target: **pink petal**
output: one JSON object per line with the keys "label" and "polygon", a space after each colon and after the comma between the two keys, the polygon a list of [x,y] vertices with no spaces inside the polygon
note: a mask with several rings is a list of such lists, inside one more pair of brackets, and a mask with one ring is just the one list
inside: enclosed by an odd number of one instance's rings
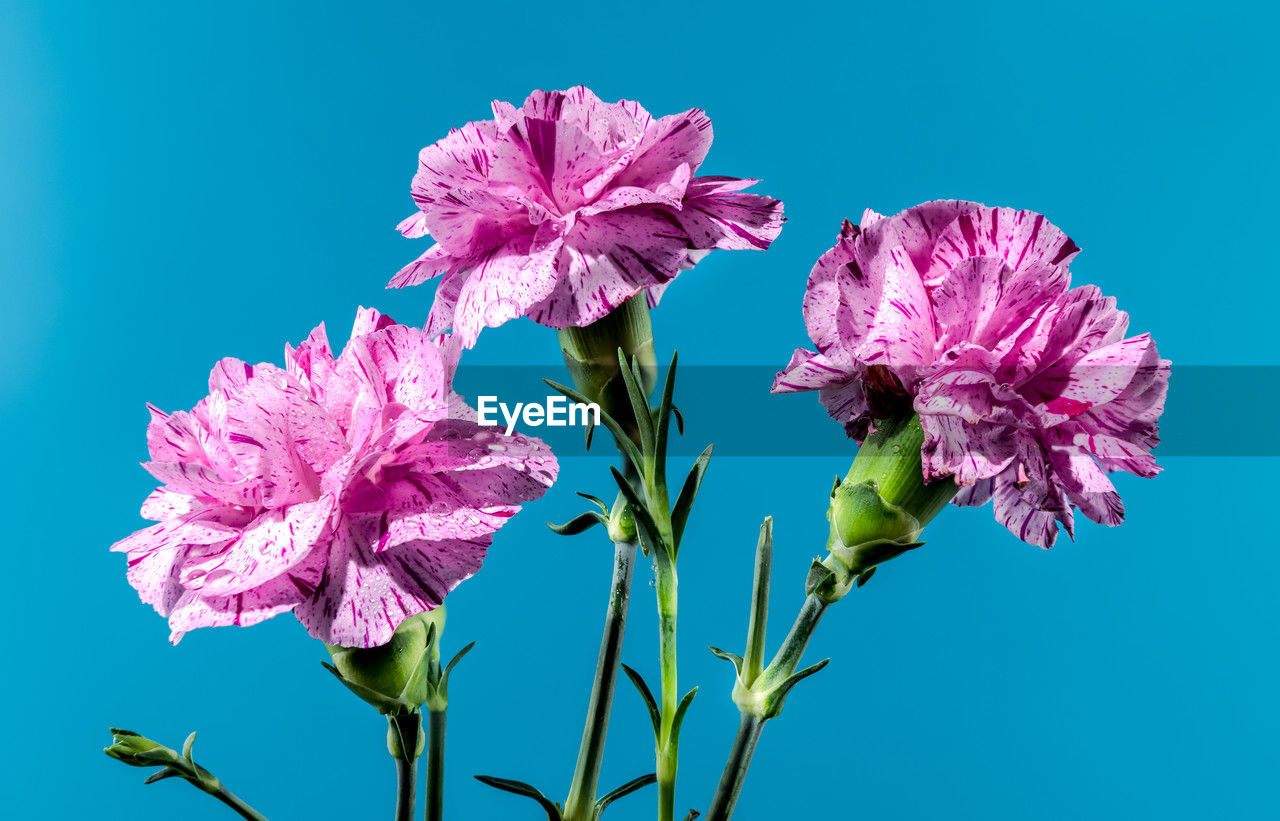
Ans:
{"label": "pink petal", "polygon": [[226,596],[246,592],[286,573],[304,561],[325,535],[335,506],[332,498],[325,497],[316,501],[263,512],[217,553],[187,562],[182,569],[181,579],[184,587],[206,597]]}
{"label": "pink petal", "polygon": [[389,640],[396,627],[407,617],[434,609],[455,586],[478,571],[487,550],[488,539],[406,543],[377,554],[373,550],[377,529],[376,517],[365,517],[345,521],[336,534],[324,575],[311,599],[296,606],[295,613],[312,636],[330,644],[359,647],[377,646]]}

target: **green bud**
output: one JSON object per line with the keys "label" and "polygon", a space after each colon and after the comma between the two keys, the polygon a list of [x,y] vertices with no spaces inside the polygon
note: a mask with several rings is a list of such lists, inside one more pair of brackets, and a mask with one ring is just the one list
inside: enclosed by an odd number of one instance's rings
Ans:
{"label": "green bud", "polygon": [[926,484],[923,478],[921,454],[923,434],[918,415],[880,420],[877,429],[864,441],[846,477],[833,488],[827,516],[830,523],[828,544],[829,556],[821,564],[832,572],[829,578],[811,573],[810,585],[826,599],[833,601],[843,596],[861,577],[864,583],[874,567],[922,544],[918,540],[925,526],[954,496],[958,489],[953,479],[944,478]]}
{"label": "green bud", "polygon": [[107,755],[131,766],[146,767],[171,764],[179,760],[178,753],[158,743],[130,731],[111,728],[114,743],[103,750]]}
{"label": "green bud", "polygon": [[331,669],[347,687],[382,713],[391,715],[410,712],[418,708],[426,701],[430,691],[430,668],[433,663],[439,665],[438,639],[445,623],[445,609],[443,605],[430,612],[417,615],[403,621],[387,644],[371,648],[353,648],[326,645],[333,661]]}
{"label": "green bud", "polygon": [[614,542],[626,542],[635,543],[638,539],[634,518],[629,506],[619,501],[611,512],[607,524],[609,539]]}
{"label": "green bud", "polygon": [[130,766],[143,767],[162,767],[143,782],[149,784],[172,777],[180,777],[207,793],[217,794],[223,791],[222,783],[209,772],[194,762],[192,755],[196,732],[189,734],[180,753],[131,731],[111,728],[114,743],[103,751],[109,756]]}

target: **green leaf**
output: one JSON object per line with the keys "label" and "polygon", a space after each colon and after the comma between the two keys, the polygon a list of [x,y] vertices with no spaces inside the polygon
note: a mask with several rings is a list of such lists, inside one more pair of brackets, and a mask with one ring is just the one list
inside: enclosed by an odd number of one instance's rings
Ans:
{"label": "green leaf", "polygon": [[793,674],[780,685],[777,690],[779,702],[785,698],[792,688],[802,680],[817,673],[829,664],[831,658],[827,658],[811,666]]}
{"label": "green leaf", "polygon": [[[618,348],[617,352],[620,368],[637,426],[642,452],[648,455],[654,443],[654,434],[651,413],[647,398],[642,387],[642,378],[639,373],[638,362],[633,358],[629,363],[623,348]],[[637,468],[643,474],[643,465],[637,464]]]}
{"label": "green leaf", "polygon": [[449,675],[455,667],[475,646],[476,642],[472,641],[461,649],[447,664],[444,671],[443,677],[446,681]]}
{"label": "green leaf", "polygon": [[171,766],[168,766],[163,769],[151,775],[143,781],[144,784],[151,784],[170,777],[186,777],[186,774]]}
{"label": "green leaf", "polygon": [[590,501],[599,507],[600,512],[607,515],[609,512],[609,507],[602,499],[590,494],[582,492],[575,492],[579,496]]}
{"label": "green leaf", "polygon": [[[600,421],[613,435],[619,448],[627,459],[634,465],[637,471],[643,470],[643,462],[641,452],[614,417],[602,408],[600,412]],[[543,379],[544,383],[553,389],[580,404],[591,404],[591,400],[578,391],[549,379]]]}
{"label": "green leaf", "polygon": [[683,436],[685,425],[682,413],[677,406],[673,405],[672,404],[671,411],[675,417],[677,424],[677,430]]}
{"label": "green leaf", "polygon": [[728,652],[714,646],[708,647],[714,655],[733,664],[736,672],[740,675],[742,671],[743,658],[739,655]]}
{"label": "green leaf", "polygon": [[621,666],[641,695],[648,709],[656,738],[661,734],[661,718],[659,709],[652,692],[639,673],[626,664],[621,664]]}
{"label": "green leaf", "polygon": [[599,819],[604,810],[613,802],[642,788],[657,781],[656,774],[651,773],[634,779],[602,796],[596,803],[594,817]]}
{"label": "green leaf", "polygon": [[185,740],[182,750],[182,756],[189,761],[193,761],[192,755],[194,743],[196,739],[197,733],[193,730]]}
{"label": "green leaf", "polygon": [[488,786],[514,794],[530,798],[538,802],[546,812],[550,821],[562,821],[562,816],[559,807],[547,798],[538,790],[532,786],[523,782],[483,775],[476,775],[475,778]]}
{"label": "green leaf", "polygon": [[699,688],[695,687],[686,693],[678,705],[673,718],[671,732],[673,737],[678,738],[683,719]]}
{"label": "green leaf", "polygon": [[860,588],[868,581],[872,578],[876,571],[878,566],[873,566],[857,576],[856,582],[856,586]]}
{"label": "green leaf", "polygon": [[669,426],[677,364],[677,354],[674,352],[668,369],[657,414],[656,435],[654,451],[655,466],[654,475],[660,481],[665,482]]}
{"label": "green leaf", "polygon": [[695,461],[683,485],[672,510],[671,518],[676,552],[679,548],[685,526],[693,504],[700,487],[715,445],[709,445],[699,456]]}
{"label": "green leaf", "polygon": [[548,527],[557,535],[570,536],[581,534],[597,524],[607,524],[607,519],[600,513],[593,511],[588,511],[562,524],[547,523]]}

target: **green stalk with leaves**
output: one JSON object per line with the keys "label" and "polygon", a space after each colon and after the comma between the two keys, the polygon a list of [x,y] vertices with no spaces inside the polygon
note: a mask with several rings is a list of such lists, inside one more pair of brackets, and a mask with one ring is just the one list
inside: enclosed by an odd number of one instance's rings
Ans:
{"label": "green stalk with leaves", "polygon": [[720,781],[704,821],[727,821],[733,812],[753,754],[766,722],[781,713],[787,696],[796,683],[822,669],[829,659],[796,672],[804,652],[827,608],[871,579],[879,565],[923,545],[919,538],[927,525],[955,495],[958,487],[950,479],[924,483],[920,449],[924,435],[918,415],[904,414],[878,420],[876,430],[865,439],[844,480],[837,478],[831,490],[827,515],[829,526],[826,557],[813,560],[805,584],[805,598],[795,622],[768,667],[762,667],[772,554],[772,521],[765,519],[758,547],[746,652],[741,657],[712,647],[712,652],[734,664],[737,676],[732,695],[742,718]]}
{"label": "green stalk with leaves", "polygon": [[[578,535],[598,524],[603,524],[613,548],[613,571],[600,648],[588,702],[587,714],[568,796],[563,804],[551,800],[535,787],[524,782],[484,775],[476,778],[489,786],[535,800],[552,821],[596,821],[610,803],[655,781],[654,774],[638,777],[599,798],[597,794],[612,704],[618,678],[637,549],[639,544],[633,513],[624,495],[619,491],[612,506],[590,494],[578,493],[595,507],[551,529],[561,535]],[[624,377],[633,374],[625,359],[632,359],[644,385],[651,385],[656,371],[650,315],[645,294],[638,294],[602,319],[587,326],[562,328],[558,334],[564,361],[577,390],[572,393],[576,401],[599,406],[623,459],[623,471],[628,477],[635,474],[634,463],[625,455],[639,442],[639,426]],[[586,434],[586,447],[590,449],[595,425],[589,425]],[[619,348],[627,353],[620,358]]]}
{"label": "green stalk with leaves", "polygon": [[[635,425],[634,438],[613,415],[602,410],[600,420],[614,435],[625,458],[627,470],[611,469],[620,493],[631,513],[641,549],[653,560],[659,628],[660,695],[657,699],[639,674],[624,664],[624,668],[644,699],[653,724],[660,821],[673,821],[680,726],[697,689],[679,695],[676,646],[678,605],[677,560],[681,537],[712,452],[710,446],[697,458],[672,507],[670,503],[666,475],[666,455],[672,416],[681,430],[684,426],[673,402],[677,357],[673,355],[657,410],[650,407],[644,387],[644,376],[639,362],[619,349],[617,355]],[[588,397],[573,389],[548,380],[548,384],[575,402],[586,402]]]}
{"label": "green stalk with leaves", "polygon": [[266,818],[225,787],[220,780],[193,760],[193,748],[197,733],[193,732],[186,738],[181,754],[131,731],[112,728],[113,744],[103,750],[107,755],[127,765],[139,767],[162,767],[143,782],[149,784],[172,777],[179,777],[206,793],[211,795],[248,821],[266,821]]}

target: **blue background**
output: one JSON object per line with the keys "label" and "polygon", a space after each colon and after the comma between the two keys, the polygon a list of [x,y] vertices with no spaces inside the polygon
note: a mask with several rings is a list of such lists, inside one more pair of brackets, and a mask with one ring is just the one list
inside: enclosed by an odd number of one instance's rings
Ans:
{"label": "blue background", "polygon": [[[286,616],[252,629],[201,630],[171,648],[163,620],[137,601],[109,544],[144,524],[135,511],[153,483],[142,470],[146,400],[170,410],[191,407],[218,356],[271,361],[321,319],[343,340],[356,304],[372,304],[408,323],[425,319],[431,290],[382,291],[387,277],[426,246],[397,236],[418,148],[469,119],[485,118],[491,97],[519,102],[529,90],[586,83],[606,99],[635,98],[656,114],[705,107],[718,135],[704,172],[752,176],[787,203],[788,227],[768,254],[719,253],[679,280],[654,318],[660,347],[696,364],[782,364],[805,337],[799,305],[811,261],[832,243],[841,218],[950,195],[1041,210],[1083,246],[1075,281],[1099,283],[1178,364],[1274,364],[1276,17],[1267,5],[1238,3],[700,4],[6,3],[0,14],[0,419],[5,517],[4,806],[15,817],[229,818],[224,808],[177,781],[142,788],[142,775],[102,756],[109,724],[133,728],[174,745],[198,727],[197,757],[272,819],[390,816],[393,784],[381,720],[320,670],[323,649]],[[948,510],[929,528],[928,547],[883,568],[876,581],[832,610],[810,653],[835,659],[767,730],[737,817],[845,816],[872,819],[1276,818],[1279,721],[1273,459],[1171,457],[1157,481],[1120,477],[1130,522],[1115,530],[1088,525],[1051,552],[1019,544],[983,510]],[[541,524],[581,509],[571,491],[607,488],[603,459],[567,457],[559,486],[501,531],[484,571],[452,596],[448,646],[480,641],[454,679],[447,800],[451,818],[537,818],[533,805],[478,785],[473,772],[526,779],[563,798],[576,751],[611,563],[602,538],[554,539]],[[825,491],[853,454],[852,444],[821,459],[736,458],[713,463],[681,556],[681,681],[702,686],[683,733],[679,807],[705,807],[736,723],[729,669],[703,648],[741,646],[756,528],[765,513],[776,515],[775,642],[795,612],[807,563],[825,541]],[[620,688],[603,780],[608,786],[649,770],[652,750],[643,707]],[[467,362],[540,364],[561,375],[554,333],[520,321],[486,334]],[[639,570],[625,660],[653,676],[655,635],[647,570]],[[1231,395],[1177,396],[1203,408],[1203,436],[1273,420],[1274,408],[1238,407]],[[613,821],[652,817],[652,790],[610,809]],[[809,397],[807,412],[813,426],[830,424]]]}

